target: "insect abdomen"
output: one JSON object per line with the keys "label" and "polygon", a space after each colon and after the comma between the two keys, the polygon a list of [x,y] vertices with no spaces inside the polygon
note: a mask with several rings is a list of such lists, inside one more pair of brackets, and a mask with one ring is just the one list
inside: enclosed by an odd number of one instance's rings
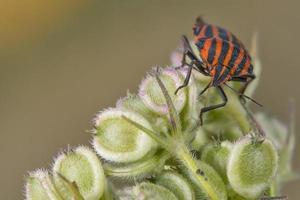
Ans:
{"label": "insect abdomen", "polygon": [[[201,59],[208,67],[211,72],[210,76],[219,76],[218,82],[222,83],[227,80],[229,80],[231,76],[235,76],[244,75],[251,73],[253,68],[251,64],[251,58],[245,50],[239,46],[235,45],[231,42],[226,41],[219,38],[203,38],[196,43],[196,45],[199,49]],[[215,67],[219,67],[217,71],[213,72]],[[225,67],[220,72],[220,66]]]}

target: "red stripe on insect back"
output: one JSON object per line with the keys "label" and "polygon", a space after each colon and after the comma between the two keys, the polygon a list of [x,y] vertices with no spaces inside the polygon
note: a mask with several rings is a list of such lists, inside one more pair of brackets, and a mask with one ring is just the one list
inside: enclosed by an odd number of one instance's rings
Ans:
{"label": "red stripe on insect back", "polygon": [[228,66],[229,62],[231,59],[234,47],[234,44],[233,43],[229,43],[229,47],[225,58],[223,63],[221,63],[225,65]]}
{"label": "red stripe on insect back", "polygon": [[[221,77],[225,72],[225,70],[229,69],[227,67],[223,67],[221,72],[218,78],[219,80]],[[223,82],[226,81],[225,79]]]}
{"label": "red stripe on insect back", "polygon": [[[214,77],[216,73],[216,67],[213,67],[210,71],[210,76]],[[212,82],[211,81],[211,83],[212,83]]]}
{"label": "red stripe on insect back", "polygon": [[214,66],[218,64],[219,58],[221,54],[222,51],[223,41],[219,39],[216,39],[216,45],[215,54],[214,58],[213,63],[212,65]]}
{"label": "red stripe on insect back", "polygon": [[251,64],[251,61],[249,56],[247,56],[247,60],[240,74],[238,75],[247,75],[248,74],[248,70]]}
{"label": "red stripe on insect back", "polygon": [[202,49],[200,51],[200,55],[203,60],[203,62],[204,62],[208,65],[210,64],[207,62],[209,49],[211,48],[212,40],[210,39],[206,39]]}
{"label": "red stripe on insect back", "polygon": [[224,31],[227,33],[228,41],[233,41],[233,37],[232,33],[226,30]]}
{"label": "red stripe on insect back", "polygon": [[200,39],[205,37],[205,33],[207,26],[205,23],[201,29],[200,33],[197,35],[196,34],[195,40],[196,42],[200,40]]}
{"label": "red stripe on insect back", "polygon": [[238,56],[234,63],[233,67],[230,72],[230,76],[232,76],[235,72],[237,70],[238,66],[241,62],[245,54],[245,53],[244,49],[240,49],[239,55]]}
{"label": "red stripe on insect back", "polygon": [[218,37],[219,33],[218,28],[215,26],[211,26],[212,28],[213,37]]}

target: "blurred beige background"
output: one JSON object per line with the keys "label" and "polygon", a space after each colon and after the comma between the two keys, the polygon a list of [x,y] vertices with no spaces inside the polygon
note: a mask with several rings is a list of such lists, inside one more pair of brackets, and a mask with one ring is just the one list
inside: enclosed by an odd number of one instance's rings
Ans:
{"label": "blurred beige background", "polygon": [[[270,111],[286,122],[289,97],[295,97],[300,111],[299,77],[300,45],[299,39],[300,29],[299,1],[286,0],[282,1],[267,0],[245,1],[236,0],[182,1],[101,0],[97,1],[87,0],[50,0],[46,1],[32,0],[0,0],[0,159],[0,189],[1,199],[22,199],[23,179],[27,171],[41,167],[49,167],[53,156],[61,149],[69,145],[87,144],[91,137],[84,131],[91,128],[89,122],[94,113],[104,108],[115,105],[116,100],[125,95],[127,88],[135,92],[141,79],[149,68],[156,64],[164,65],[169,64],[169,54],[177,45],[182,34],[186,34],[191,38],[191,27],[196,16],[200,14],[204,15],[207,21],[223,26],[232,31],[249,47],[251,35],[255,30],[259,30],[260,48],[260,55],[263,65],[263,71],[261,83],[256,94],[256,99],[263,103],[265,111]],[[291,199],[298,199],[296,194],[300,195],[299,182],[287,186],[285,191]],[[295,162],[295,167],[300,169],[300,137],[297,136],[298,144]]]}

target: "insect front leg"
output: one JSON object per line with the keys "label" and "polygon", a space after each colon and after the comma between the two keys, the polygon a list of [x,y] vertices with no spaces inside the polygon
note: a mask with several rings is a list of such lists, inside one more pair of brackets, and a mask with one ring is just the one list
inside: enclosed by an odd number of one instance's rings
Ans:
{"label": "insect front leg", "polygon": [[226,104],[228,100],[226,95],[222,87],[220,86],[218,86],[216,87],[223,101],[223,102],[219,104],[206,107],[205,107],[201,109],[199,117],[200,121],[200,125],[204,124],[203,123],[203,113],[219,108],[224,107]]}
{"label": "insect front leg", "polygon": [[[192,70],[193,69],[207,76],[209,75],[209,74],[203,66],[205,65],[196,57],[194,53],[186,36],[182,36],[183,45],[184,49],[183,57],[182,58],[182,62],[180,68],[181,68],[186,65],[189,67],[188,71],[183,84],[176,89],[175,94],[177,94],[179,90],[187,86],[189,82]],[[192,61],[189,63],[187,63],[186,58],[187,57]]]}
{"label": "insect front leg", "polygon": [[176,66],[175,68],[176,70],[182,68],[186,65],[188,65],[187,61],[186,63],[186,58],[188,55],[188,51],[189,50],[185,49],[184,50],[181,61],[181,65],[180,66]]}
{"label": "insect front leg", "polygon": [[176,89],[175,94],[176,96],[178,92],[178,91],[183,88],[187,86],[189,82],[191,75],[191,71],[192,73],[193,65],[192,67],[193,63],[192,61],[192,64],[190,64],[188,64],[189,68],[188,69],[187,74],[185,78],[184,83]]}

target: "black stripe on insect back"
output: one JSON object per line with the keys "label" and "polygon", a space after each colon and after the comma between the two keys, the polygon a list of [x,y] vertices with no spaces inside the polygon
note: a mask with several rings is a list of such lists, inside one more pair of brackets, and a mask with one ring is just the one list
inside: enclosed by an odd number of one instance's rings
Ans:
{"label": "black stripe on insect back", "polygon": [[253,65],[251,63],[248,69],[248,74],[253,74]]}
{"label": "black stripe on insect back", "polygon": [[229,43],[225,41],[222,41],[222,48],[218,61],[218,63],[223,63],[226,56],[228,52],[229,47]]}
{"label": "black stripe on insect back", "polygon": [[211,25],[207,25],[205,32],[205,36],[209,38],[212,37],[213,37],[212,29]]}
{"label": "black stripe on insect back", "polygon": [[222,83],[227,77],[230,72],[230,70],[228,69],[226,69],[223,74],[220,75],[220,77],[218,77],[218,79],[216,83],[218,85]]}
{"label": "black stripe on insect back", "polygon": [[218,27],[218,33],[220,38],[224,40],[229,41],[229,38],[228,33],[225,29]]}
{"label": "black stripe on insect back", "polygon": [[242,71],[242,70],[244,67],[246,63],[248,58],[247,54],[244,54],[242,61],[239,63],[238,67],[235,72],[234,75],[239,75],[240,71]]}
{"label": "black stripe on insect back", "polygon": [[219,76],[220,77],[223,67],[224,66],[218,65],[217,65],[215,69],[216,69],[216,71],[213,78],[213,85],[216,86],[218,81]]}
{"label": "black stripe on insect back", "polygon": [[205,38],[198,40],[195,45],[200,49],[202,49],[204,45],[205,41]]}
{"label": "black stripe on insect back", "polygon": [[216,39],[214,39],[216,38],[212,39],[212,41],[211,45],[209,49],[207,61],[208,61],[208,63],[212,64],[213,62],[216,51]]}
{"label": "black stripe on insect back", "polygon": [[232,36],[232,42],[236,45],[240,45],[240,44],[237,38],[233,35]]}
{"label": "black stripe on insect back", "polygon": [[240,48],[236,46],[234,46],[230,61],[229,60],[229,65],[228,63],[229,67],[231,67],[232,68],[235,62],[238,57],[240,50]]}

